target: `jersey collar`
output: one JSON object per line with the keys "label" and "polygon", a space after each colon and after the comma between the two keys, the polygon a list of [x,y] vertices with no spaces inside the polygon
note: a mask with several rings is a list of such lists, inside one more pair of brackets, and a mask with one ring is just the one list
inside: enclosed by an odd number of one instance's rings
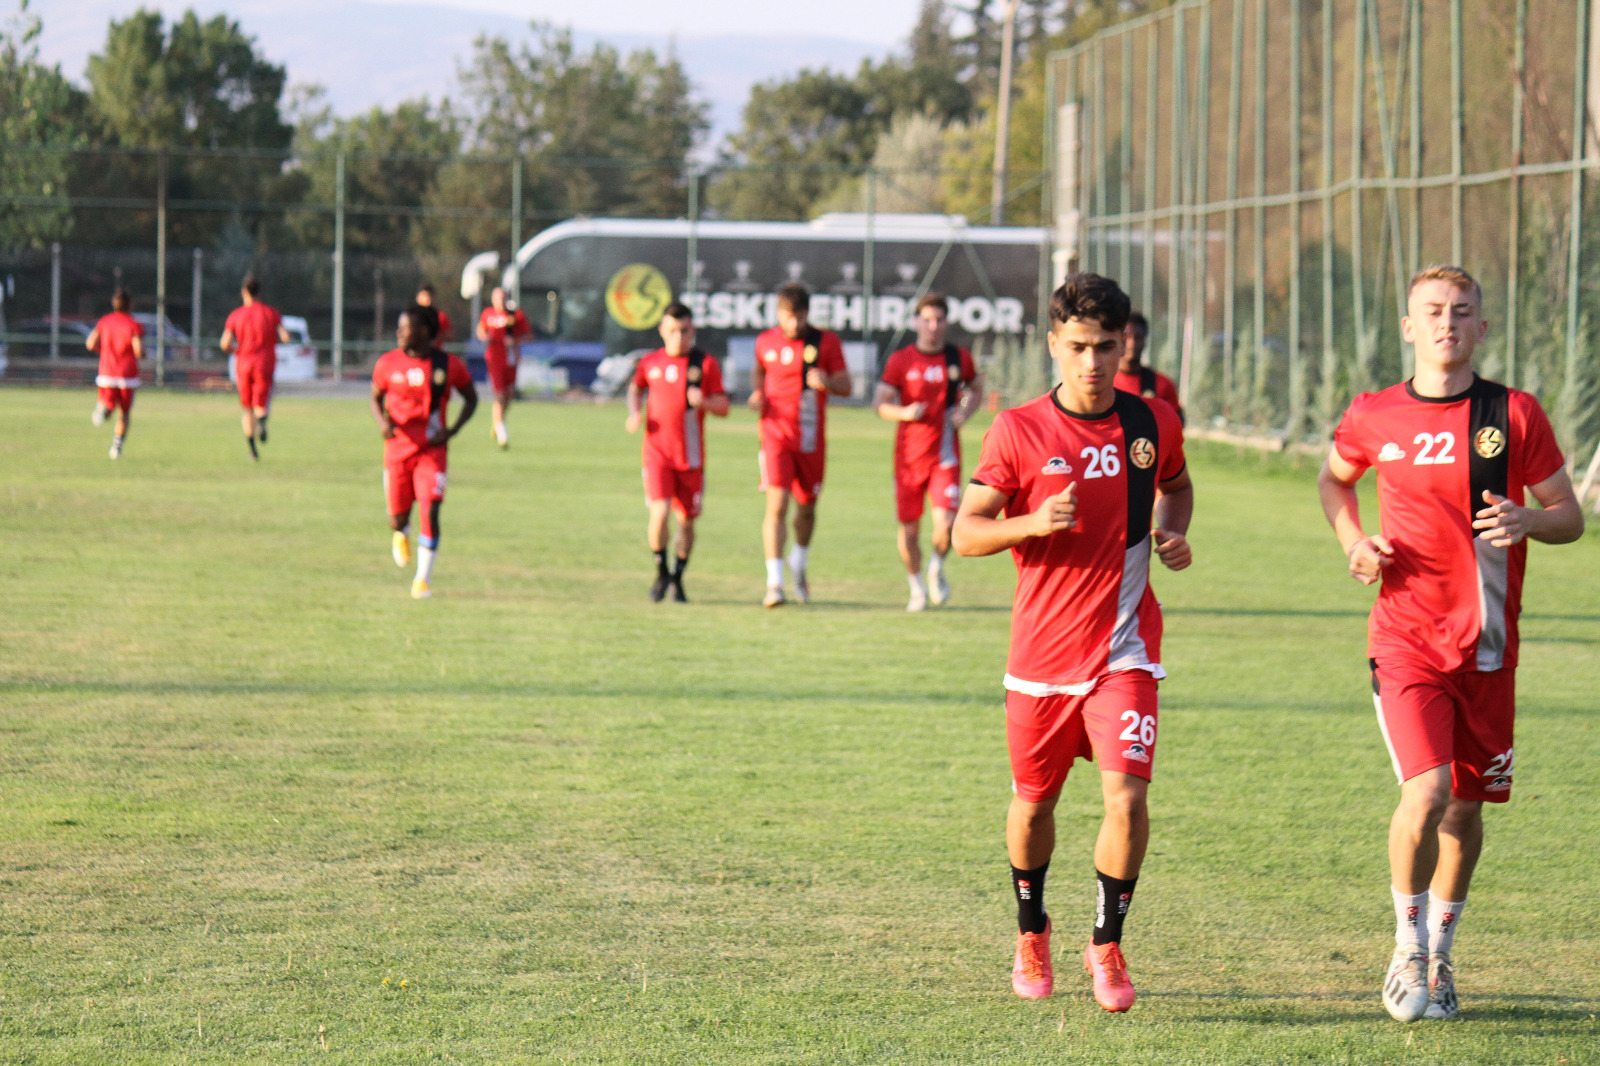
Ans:
{"label": "jersey collar", "polygon": [[1115,413],[1116,408],[1115,403],[1104,412],[1097,414],[1088,414],[1072,412],[1062,405],[1057,394],[1057,387],[1052,387],[1049,391],[1050,399],[1056,410],[1067,417],[1082,421],[1097,421],[1106,419]]}
{"label": "jersey collar", "polygon": [[1482,379],[1475,373],[1472,382],[1467,389],[1455,395],[1443,397],[1432,397],[1422,396],[1414,390],[1413,379],[1408,379],[1405,383],[1406,392],[1411,398],[1420,402],[1434,404],[1449,404],[1459,402],[1468,398]]}

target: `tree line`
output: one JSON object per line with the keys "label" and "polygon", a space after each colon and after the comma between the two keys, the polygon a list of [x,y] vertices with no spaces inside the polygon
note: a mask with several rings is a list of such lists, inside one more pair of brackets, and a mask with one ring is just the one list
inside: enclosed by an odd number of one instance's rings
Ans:
{"label": "tree line", "polygon": [[[151,197],[164,165],[167,196],[189,207],[169,215],[170,244],[265,252],[330,246],[338,153],[344,153],[348,249],[355,254],[459,254],[504,244],[514,177],[508,158],[519,158],[525,234],[574,215],[672,217],[685,213],[692,159],[704,158],[710,111],[678,58],[645,47],[625,53],[601,42],[580,50],[568,30],[533,22],[524,38],[480,35],[458,69],[457,90],[446,100],[415,99],[348,117],[334,114],[318,87],[289,87],[289,70],[266,55],[237,19],[186,12],[173,20],[145,8],[109,23],[104,45],[90,57],[81,86],[39,58],[40,18],[21,0],[0,34],[0,248],[38,247],[56,239],[111,247],[149,243],[149,210],[118,210],[118,199]],[[862,208],[866,167],[882,171],[873,191],[879,211],[987,212],[1003,0],[925,0],[902,49],[848,73],[807,69],[753,86],[738,128],[713,151],[701,191],[707,215],[744,219],[805,219],[825,210]],[[1018,18],[1011,168],[1024,177],[1040,168],[1044,60],[1050,50],[1168,0],[1021,0]],[[1036,222],[1038,198],[1024,196],[1011,205],[1007,221]]]}

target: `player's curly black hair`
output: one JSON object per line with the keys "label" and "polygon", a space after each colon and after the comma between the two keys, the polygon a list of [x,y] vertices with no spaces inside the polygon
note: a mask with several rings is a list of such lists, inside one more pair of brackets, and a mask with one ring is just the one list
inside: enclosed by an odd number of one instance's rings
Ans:
{"label": "player's curly black hair", "polygon": [[1072,319],[1096,322],[1108,331],[1119,332],[1126,328],[1131,311],[1131,301],[1114,280],[1094,273],[1077,273],[1068,276],[1063,284],[1052,294],[1049,305],[1049,315],[1052,329]]}
{"label": "player's curly black hair", "polygon": [[420,325],[428,334],[430,340],[436,339],[439,335],[440,327],[439,311],[430,306],[425,306],[414,302],[407,306],[403,313],[411,319],[414,327]]}

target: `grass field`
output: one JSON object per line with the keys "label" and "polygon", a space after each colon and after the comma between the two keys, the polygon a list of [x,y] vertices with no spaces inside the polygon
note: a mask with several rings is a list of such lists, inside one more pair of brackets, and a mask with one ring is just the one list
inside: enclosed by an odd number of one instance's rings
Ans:
{"label": "grass field", "polygon": [[1014,918],[1000,831],[1009,792],[1000,701],[1011,583],[1008,558],[952,561],[953,606],[913,618],[894,552],[887,427],[859,411],[836,411],[808,607],[763,612],[753,418],[743,411],[712,430],[706,515],[684,606],[650,605],[636,449],[617,406],[536,405],[514,411],[512,451],[493,451],[484,417],[455,445],[434,600],[414,603],[388,553],[375,432],[360,400],[281,399],[262,464],[247,463],[232,403],[221,397],[142,393],[124,459],[107,461],[108,431],[90,430],[88,392],[0,391],[0,1061],[11,1063],[317,1061],[608,1062],[1600,1063],[1600,793],[1593,714],[1600,671],[1600,537],[1530,552],[1515,801],[1491,812],[1487,853],[1457,945],[1463,1019],[1404,1027],[1386,1018],[1376,994],[1392,941],[1382,839],[1396,790],[1372,713],[1362,647],[1369,592],[1351,582],[1317,508],[1311,471],[1222,452],[1196,453],[1195,567],[1155,578],[1168,612],[1161,757],[1152,794],[1154,837],[1125,941],[1141,1000],[1125,1017],[1101,1013],[1072,962],[1090,926],[1098,784],[1081,766],[1066,790],[1048,897],[1057,928],[1057,997],[1024,1003],[1008,989]]}

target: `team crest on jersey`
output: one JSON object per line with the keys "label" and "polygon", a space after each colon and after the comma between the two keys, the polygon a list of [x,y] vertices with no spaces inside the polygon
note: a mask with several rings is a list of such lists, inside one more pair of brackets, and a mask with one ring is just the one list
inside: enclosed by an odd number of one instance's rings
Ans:
{"label": "team crest on jersey", "polygon": [[1045,475],[1064,475],[1072,473],[1072,467],[1061,457],[1053,455],[1041,469],[1041,473]]}
{"label": "team crest on jersey", "polygon": [[698,385],[702,377],[702,371],[700,367],[691,366],[687,368],[686,378],[687,382],[692,385]]}
{"label": "team crest on jersey", "polygon": [[1498,456],[1505,449],[1505,437],[1503,433],[1498,427],[1488,426],[1479,430],[1474,438],[1474,448],[1481,457],[1488,459]]}
{"label": "team crest on jersey", "polygon": [[1406,452],[1394,442],[1386,442],[1380,451],[1378,457],[1378,461],[1394,461],[1406,458]]}
{"label": "team crest on jersey", "polygon": [[1129,457],[1133,464],[1140,469],[1149,469],[1155,461],[1156,451],[1152,442],[1147,438],[1142,437],[1133,441],[1129,448]]}
{"label": "team crest on jersey", "polygon": [[1134,742],[1122,753],[1122,757],[1128,760],[1143,763],[1149,763],[1150,759],[1147,747],[1138,742]]}
{"label": "team crest on jersey", "polygon": [[819,353],[818,348],[813,345],[807,345],[803,351],[803,361],[808,365],[814,364],[818,361]]}
{"label": "team crest on jersey", "polygon": [[434,371],[433,376],[433,382],[436,386],[444,384],[447,378],[445,370],[441,368]]}
{"label": "team crest on jersey", "polygon": [[660,367],[651,367],[647,373],[647,379],[652,380],[658,380],[661,376],[661,371]]}

